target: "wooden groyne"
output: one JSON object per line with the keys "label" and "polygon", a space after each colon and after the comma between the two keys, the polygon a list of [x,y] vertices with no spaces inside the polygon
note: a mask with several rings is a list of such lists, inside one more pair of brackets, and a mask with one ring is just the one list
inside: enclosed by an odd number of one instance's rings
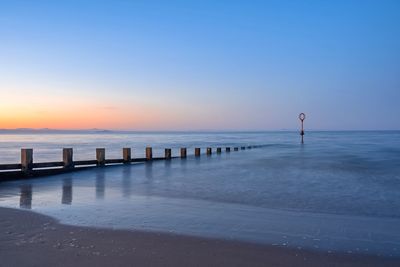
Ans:
{"label": "wooden groyne", "polygon": [[[120,164],[126,164],[164,160],[169,160],[177,158],[183,159],[187,158],[187,147],[180,148],[180,154],[177,156],[173,156],[171,148],[165,148],[165,152],[163,157],[153,157],[153,147],[145,147],[145,158],[133,158],[131,148],[122,148],[122,158],[114,159],[106,159],[106,148],[96,148],[96,160],[81,160],[77,161],[73,160],[73,148],[63,148],[62,153],[62,161],[33,163],[33,149],[21,149],[21,162],[16,164],[0,164],[0,181],[10,180],[41,176],[50,175],[97,167],[103,167]],[[218,147],[214,149],[208,146],[205,151],[207,156],[211,156],[215,150],[217,155],[222,153],[222,147]],[[233,151],[264,147],[266,145],[256,145],[250,146],[233,147]],[[197,147],[194,150],[194,157],[201,157],[201,148]],[[231,147],[225,147],[225,153],[231,153]]]}

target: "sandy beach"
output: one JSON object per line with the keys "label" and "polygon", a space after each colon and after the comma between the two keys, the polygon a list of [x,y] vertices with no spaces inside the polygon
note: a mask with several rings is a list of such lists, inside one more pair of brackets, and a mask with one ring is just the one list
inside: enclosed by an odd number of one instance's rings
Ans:
{"label": "sandy beach", "polygon": [[400,259],[351,254],[325,253],[232,241],[156,233],[91,228],[63,225],[51,218],[28,211],[4,208],[0,208],[0,256],[1,260],[0,266],[400,266]]}

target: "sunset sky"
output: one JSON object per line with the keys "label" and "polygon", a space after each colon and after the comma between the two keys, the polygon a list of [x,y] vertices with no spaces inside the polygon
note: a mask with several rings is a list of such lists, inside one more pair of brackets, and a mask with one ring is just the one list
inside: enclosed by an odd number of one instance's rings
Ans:
{"label": "sunset sky", "polygon": [[298,128],[298,113],[307,113],[306,126],[310,129],[336,130],[373,129],[400,129],[400,1],[220,1],[42,1],[0,0],[0,128],[35,128],[80,129],[99,128],[125,130],[273,130]]}

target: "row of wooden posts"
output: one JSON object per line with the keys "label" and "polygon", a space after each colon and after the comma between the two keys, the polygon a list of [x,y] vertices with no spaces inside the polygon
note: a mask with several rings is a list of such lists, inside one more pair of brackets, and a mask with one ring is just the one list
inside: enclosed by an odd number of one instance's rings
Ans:
{"label": "row of wooden posts", "polygon": [[[145,152],[145,158],[132,158],[131,148],[123,148],[122,152],[123,158],[121,159],[106,159],[106,153],[105,148],[96,148],[96,160],[89,160],[73,161],[73,148],[63,148],[62,156],[63,160],[59,162],[51,162],[33,163],[33,149],[21,149],[21,164],[0,164],[0,170],[19,170],[26,174],[32,173],[34,169],[53,168],[60,167],[63,169],[68,170],[73,169],[78,166],[87,166],[89,165],[104,166],[108,164],[128,164],[134,162],[142,162],[156,160],[167,160],[179,157],[172,157],[172,148],[165,148],[165,157],[153,157],[153,151],[152,147],[146,147]],[[261,146],[244,146],[240,147],[234,147],[233,150],[235,151],[261,147]],[[187,158],[187,148],[180,148],[180,158]],[[198,158],[201,154],[201,148],[194,148],[194,156]],[[206,147],[206,155],[210,155],[214,152],[211,147]],[[222,148],[217,146],[216,151],[217,154],[222,153]],[[231,147],[225,147],[225,152],[231,152]]]}

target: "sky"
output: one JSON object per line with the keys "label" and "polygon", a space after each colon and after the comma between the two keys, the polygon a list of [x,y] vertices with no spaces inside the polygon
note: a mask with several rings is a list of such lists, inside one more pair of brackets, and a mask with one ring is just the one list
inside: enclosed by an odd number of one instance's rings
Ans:
{"label": "sky", "polygon": [[123,130],[278,130],[299,128],[298,113],[306,112],[305,128],[323,130],[400,130],[400,1],[379,0],[339,1],[256,1],[219,0],[167,1],[101,1],[75,0],[43,1],[0,0],[0,128],[108,129]]}

